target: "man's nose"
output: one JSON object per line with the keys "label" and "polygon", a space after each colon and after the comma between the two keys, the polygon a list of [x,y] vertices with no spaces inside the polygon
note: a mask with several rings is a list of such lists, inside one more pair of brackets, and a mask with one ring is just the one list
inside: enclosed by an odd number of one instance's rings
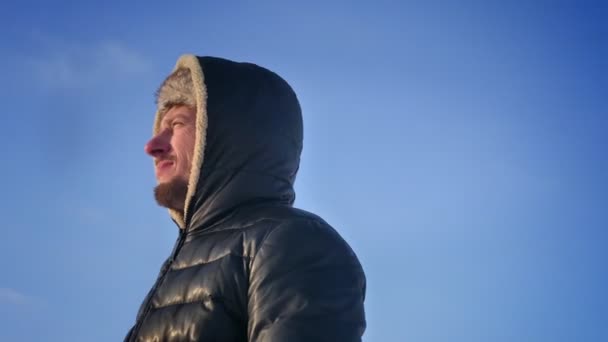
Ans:
{"label": "man's nose", "polygon": [[160,156],[169,152],[170,150],[170,142],[166,134],[157,134],[148,141],[145,146],[145,152],[149,155],[156,158]]}

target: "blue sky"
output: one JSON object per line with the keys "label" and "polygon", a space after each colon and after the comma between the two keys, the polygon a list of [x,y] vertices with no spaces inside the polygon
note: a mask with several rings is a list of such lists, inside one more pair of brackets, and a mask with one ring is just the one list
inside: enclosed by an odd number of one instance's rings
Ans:
{"label": "blue sky", "polygon": [[3,166],[0,170],[4,189],[0,204],[3,219],[0,255],[0,341],[118,341],[132,325],[139,305],[171,249],[177,232],[164,209],[158,208],[152,198],[154,180],[151,162],[142,150],[152,128],[154,91],[182,52],[254,62],[276,71],[292,84],[303,106],[306,141],[297,185],[297,206],[317,213],[333,224],[355,249],[368,276],[366,341],[608,341],[608,178],[608,25],[608,6],[600,1],[418,2],[302,2],[298,4],[281,1],[185,2],[172,6],[139,2],[23,2],[0,5],[2,123]]}

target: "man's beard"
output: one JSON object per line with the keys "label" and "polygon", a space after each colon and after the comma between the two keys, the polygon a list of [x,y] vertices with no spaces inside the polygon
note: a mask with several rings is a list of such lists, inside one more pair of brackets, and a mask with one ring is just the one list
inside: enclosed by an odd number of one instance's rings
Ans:
{"label": "man's beard", "polygon": [[185,201],[187,193],[188,187],[188,182],[180,178],[176,178],[167,182],[159,184],[155,187],[154,191],[155,199],[159,205],[171,209],[176,210],[183,213],[184,211]]}

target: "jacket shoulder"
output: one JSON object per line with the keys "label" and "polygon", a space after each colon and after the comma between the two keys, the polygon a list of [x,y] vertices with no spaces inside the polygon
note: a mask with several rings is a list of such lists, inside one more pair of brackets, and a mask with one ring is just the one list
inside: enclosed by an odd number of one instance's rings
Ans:
{"label": "jacket shoulder", "polygon": [[319,216],[310,212],[301,209],[290,207],[267,207],[253,213],[248,220],[246,219],[241,222],[242,228],[245,232],[245,238],[255,239],[260,244],[277,240],[278,245],[274,248],[289,248],[289,243],[308,243],[316,245],[322,242],[330,244],[334,247],[349,254],[354,254],[346,242],[332,226]]}
{"label": "jacket shoulder", "polygon": [[199,234],[205,235],[220,232],[236,231],[245,235],[245,238],[259,237],[261,235],[265,235],[279,226],[306,226],[309,224],[315,224],[321,226],[325,229],[334,230],[322,218],[314,214],[304,210],[296,208],[283,206],[253,206],[238,210],[231,218],[213,228],[202,231]]}
{"label": "jacket shoulder", "polygon": [[359,341],[365,329],[366,324],[363,304],[365,299],[366,281],[364,273],[358,259],[350,247],[332,227],[317,216],[297,210],[298,215],[292,215],[266,231],[250,263],[248,298],[249,316],[255,318],[249,323],[248,335],[251,341]]}

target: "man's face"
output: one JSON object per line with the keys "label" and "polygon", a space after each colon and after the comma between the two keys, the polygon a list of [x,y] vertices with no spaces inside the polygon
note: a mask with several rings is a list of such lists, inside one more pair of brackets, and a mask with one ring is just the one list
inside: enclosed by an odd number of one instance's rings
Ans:
{"label": "man's face", "polygon": [[158,133],[145,145],[145,152],[154,158],[155,168],[155,173],[158,184],[155,190],[155,196],[158,203],[162,206],[184,212],[184,206],[195,143],[195,119],[196,113],[195,109],[186,106],[181,105],[170,108],[163,117]]}

